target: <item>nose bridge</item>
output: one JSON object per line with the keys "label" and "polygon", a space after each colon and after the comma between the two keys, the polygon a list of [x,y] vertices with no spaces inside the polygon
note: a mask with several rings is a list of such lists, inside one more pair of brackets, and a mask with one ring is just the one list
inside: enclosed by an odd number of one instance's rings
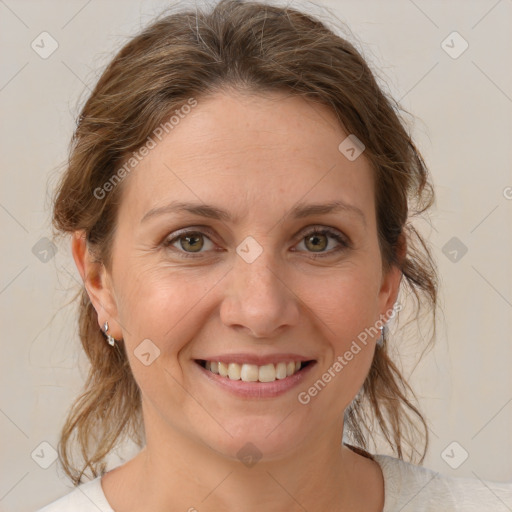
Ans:
{"label": "nose bridge", "polygon": [[[277,268],[279,264],[270,242],[270,238],[259,237],[261,243],[256,240],[254,236],[247,236],[239,245],[236,250],[237,256],[234,270],[237,276],[236,281],[242,280],[242,285],[248,293],[252,290],[251,296],[253,296],[259,293],[268,294],[280,293],[280,288],[283,286],[279,277],[279,273]],[[266,298],[270,300],[271,296]]]}
{"label": "nose bridge", "polygon": [[299,318],[295,296],[284,283],[284,273],[281,269],[279,258],[275,255],[268,238],[265,243],[264,237],[260,237],[262,244],[253,237],[248,237],[236,248],[237,254],[232,271],[231,289],[229,295],[228,307],[223,308],[224,312],[223,321],[228,325],[237,325],[245,327],[258,336],[269,336],[281,326],[294,324]]}

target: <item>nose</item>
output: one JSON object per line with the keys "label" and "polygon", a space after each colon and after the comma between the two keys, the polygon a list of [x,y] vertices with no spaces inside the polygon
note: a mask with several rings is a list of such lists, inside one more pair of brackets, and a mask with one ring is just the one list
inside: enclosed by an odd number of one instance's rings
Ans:
{"label": "nose", "polygon": [[252,262],[247,261],[237,255],[226,286],[226,294],[220,309],[221,319],[224,325],[241,331],[245,331],[250,335],[257,338],[271,338],[281,334],[284,329],[292,327],[298,324],[300,317],[300,302],[293,289],[293,282],[289,282],[289,272],[276,262],[270,252],[265,250]]}

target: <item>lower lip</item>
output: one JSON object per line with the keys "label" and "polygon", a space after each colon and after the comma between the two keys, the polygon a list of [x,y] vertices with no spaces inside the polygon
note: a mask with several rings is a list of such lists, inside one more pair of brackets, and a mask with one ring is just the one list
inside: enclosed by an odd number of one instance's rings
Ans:
{"label": "lower lip", "polygon": [[239,380],[233,380],[228,377],[223,377],[204,368],[198,363],[193,361],[194,364],[209,381],[237,396],[247,398],[271,398],[279,396],[283,394],[302,383],[317,362],[310,362],[307,366],[296,373],[283,379],[277,379],[272,382],[263,383],[259,382],[246,382]]}

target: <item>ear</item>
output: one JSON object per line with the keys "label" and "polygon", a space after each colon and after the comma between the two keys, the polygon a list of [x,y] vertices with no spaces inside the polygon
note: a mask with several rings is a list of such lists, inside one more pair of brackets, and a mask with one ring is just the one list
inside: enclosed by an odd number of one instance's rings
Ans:
{"label": "ear", "polygon": [[397,259],[398,263],[391,266],[383,276],[381,286],[379,293],[380,311],[381,317],[385,323],[387,322],[392,312],[397,299],[403,274],[401,268],[406,256],[407,246],[406,239],[403,232],[402,232],[398,240],[397,247]]}
{"label": "ear", "polygon": [[77,231],[73,235],[71,243],[72,254],[76,265],[84,283],[84,285],[92,304],[98,316],[98,324],[102,331],[104,323],[108,320],[109,328],[109,333],[116,339],[122,339],[123,337],[118,318],[117,305],[110,275],[103,264],[97,260],[91,252],[87,244],[85,232],[81,231]]}

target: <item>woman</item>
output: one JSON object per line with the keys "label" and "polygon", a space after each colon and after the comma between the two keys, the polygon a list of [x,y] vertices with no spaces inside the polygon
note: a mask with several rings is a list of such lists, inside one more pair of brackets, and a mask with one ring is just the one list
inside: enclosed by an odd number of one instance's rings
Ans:
{"label": "woman", "polygon": [[[407,220],[432,205],[433,196],[427,169],[389,99],[381,91],[364,60],[352,46],[316,20],[297,11],[250,2],[223,0],[209,12],[182,12],[160,19],[128,43],[110,63],[81,112],[67,168],[55,199],[54,222],[58,230],[72,235],[72,254],[84,283],[79,321],[81,341],[91,363],[90,376],[63,429],[59,449],[62,466],[78,488],[42,511],[256,511],[381,511],[498,510],[512,507],[512,491],[510,485],[449,478],[402,460],[426,455],[427,424],[409,396],[411,390],[388,355],[386,325],[408,301],[418,309],[423,303],[436,317],[437,275],[427,244]],[[126,434],[143,448],[132,460],[106,473],[104,459]],[[374,427],[386,438],[397,457],[373,455],[367,451]],[[73,434],[77,436],[84,464],[75,465],[70,458]],[[95,479],[81,483],[87,469]]]}

